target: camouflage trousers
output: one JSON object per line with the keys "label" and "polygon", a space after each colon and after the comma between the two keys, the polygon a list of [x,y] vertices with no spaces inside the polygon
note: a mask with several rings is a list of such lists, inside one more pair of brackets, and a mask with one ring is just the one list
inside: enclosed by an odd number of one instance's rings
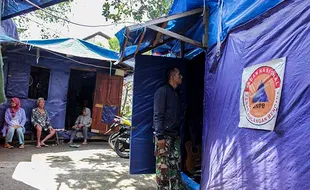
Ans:
{"label": "camouflage trousers", "polygon": [[180,152],[180,139],[178,138],[174,138],[167,136],[165,136],[165,140],[166,144],[164,149],[160,149],[158,146],[158,141],[155,137],[155,145],[156,167],[156,177],[157,189],[160,190],[177,190],[184,189],[182,185],[180,170],[180,163],[181,159]]}

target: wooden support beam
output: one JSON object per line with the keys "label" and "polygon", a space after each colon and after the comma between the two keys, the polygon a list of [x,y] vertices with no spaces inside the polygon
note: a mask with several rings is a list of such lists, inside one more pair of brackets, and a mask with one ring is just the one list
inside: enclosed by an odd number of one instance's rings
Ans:
{"label": "wooden support beam", "polygon": [[129,27],[126,27],[125,40],[122,48],[122,52],[120,57],[119,62],[122,62],[122,60],[124,56],[127,44],[128,40],[128,36],[130,32],[131,31],[127,28]]}
{"label": "wooden support beam", "polygon": [[[138,52],[142,54],[156,48],[172,41],[176,39],[172,38],[170,38],[163,41],[164,42],[159,43],[155,46],[154,47],[152,46],[153,47],[148,47]],[[129,55],[123,58],[122,61],[125,61],[130,59],[134,57],[134,55],[132,54],[130,55]],[[119,62],[120,64],[120,61]]]}
{"label": "wooden support beam", "polygon": [[136,55],[139,51],[141,44],[144,38],[146,32],[146,28],[144,28],[144,30],[140,37],[139,42],[138,42],[136,50],[134,56],[136,56]]}
{"label": "wooden support beam", "polygon": [[169,31],[162,28],[154,25],[149,25],[151,26],[146,26],[149,28],[153,30],[161,33],[174,38],[182,41],[193,45],[200,48],[204,48],[202,44],[201,43],[184,36],[181,35],[174,32]]}
{"label": "wooden support beam", "polygon": [[155,25],[170,21],[171,20],[173,20],[189,16],[201,13],[203,12],[203,8],[198,8],[193,10],[181,13],[169,16],[167,16],[151,20],[152,21],[148,21],[142,24],[138,24],[130,26],[128,26],[129,30],[135,30],[140,28],[149,26],[150,25]]}
{"label": "wooden support beam", "polygon": [[185,43],[182,41],[180,41],[180,58],[184,58],[185,50]]}
{"label": "wooden support beam", "polygon": [[[158,43],[162,35],[162,33],[158,32],[156,36],[154,43],[153,41],[153,46],[156,46]],[[168,23],[169,22],[166,22],[162,24],[161,28],[165,29]]]}
{"label": "wooden support beam", "polygon": [[208,48],[208,34],[209,30],[208,32],[209,28],[208,30],[209,26],[209,8],[207,7],[205,7],[205,9],[203,17],[204,33],[202,40],[203,46],[206,48]]}

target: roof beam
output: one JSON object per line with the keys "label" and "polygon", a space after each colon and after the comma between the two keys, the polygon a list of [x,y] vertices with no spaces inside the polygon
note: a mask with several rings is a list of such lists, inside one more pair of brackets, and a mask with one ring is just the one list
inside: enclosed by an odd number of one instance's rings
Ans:
{"label": "roof beam", "polygon": [[200,8],[196,9],[189,11],[177,14],[174,15],[161,17],[153,20],[148,21],[144,23],[130,26],[126,27],[130,30],[135,30],[140,28],[147,27],[151,25],[155,25],[170,21],[171,20],[173,20],[189,16],[201,13],[203,12],[203,8]]}
{"label": "roof beam", "polygon": [[[160,39],[162,35],[163,34],[158,32],[156,36],[154,43],[153,41],[153,46],[156,46],[160,40]],[[166,27],[168,23],[169,22],[164,22],[161,26],[162,28],[166,28]]]}
{"label": "roof beam", "polygon": [[146,32],[146,28],[144,28],[144,30],[140,37],[136,50],[134,56],[138,53],[142,42],[144,38]]}
{"label": "roof beam", "polygon": [[[138,52],[140,54],[142,54],[158,47],[170,42],[174,40],[174,38],[169,38],[163,41],[164,42],[159,43],[155,46],[148,47]],[[123,58],[122,61],[125,61],[130,59],[136,56],[134,54],[130,54],[132,55],[129,55]]]}
{"label": "roof beam", "polygon": [[178,34],[174,32],[169,31],[160,27],[154,25],[151,25],[147,26],[147,27],[153,30],[161,33],[174,38],[179,40],[193,45],[200,48],[204,48],[202,44],[202,43],[199,42],[191,39],[182,35]]}
{"label": "roof beam", "polygon": [[202,40],[203,46],[207,48],[208,46],[208,37],[209,27],[208,29],[209,25],[209,8],[207,7],[206,6],[205,11],[203,17],[203,19],[204,31],[205,29]]}
{"label": "roof beam", "polygon": [[128,28],[126,28],[126,32],[125,39],[122,49],[121,55],[119,61],[120,62],[124,61],[123,60],[123,58],[125,54],[126,47],[128,42],[128,38],[130,38],[128,36],[130,32]]}

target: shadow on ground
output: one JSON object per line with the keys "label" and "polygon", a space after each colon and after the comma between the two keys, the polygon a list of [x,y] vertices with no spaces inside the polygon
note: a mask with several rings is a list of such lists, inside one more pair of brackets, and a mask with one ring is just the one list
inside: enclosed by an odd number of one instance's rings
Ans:
{"label": "shadow on ground", "polygon": [[[6,150],[12,157],[21,154],[28,154],[16,159],[18,161],[11,160],[15,165],[11,175],[12,179],[10,179],[9,183],[16,184],[15,180],[22,182],[12,186],[12,189],[45,189],[49,190],[62,189],[105,189],[109,190],[130,189],[135,189],[139,190],[148,189],[155,189],[154,175],[129,175],[129,160],[119,158],[113,151],[109,149],[107,145],[102,143],[98,143],[77,149],[68,148],[68,146],[64,145],[56,147],[49,147],[44,150],[36,150],[32,148],[29,148],[28,152],[16,150],[10,152]],[[0,153],[0,164],[8,161],[10,159],[2,158]],[[32,154],[35,152],[41,152],[36,154]]]}

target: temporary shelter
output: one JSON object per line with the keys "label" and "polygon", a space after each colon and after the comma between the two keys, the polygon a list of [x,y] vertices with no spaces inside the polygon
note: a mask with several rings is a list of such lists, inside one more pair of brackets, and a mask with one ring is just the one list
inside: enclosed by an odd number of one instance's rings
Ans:
{"label": "temporary shelter", "polygon": [[[183,87],[189,113],[187,125],[182,127],[183,153],[185,148],[186,131],[188,127],[192,132],[194,144],[202,144],[202,159],[200,187],[196,184],[193,188],[208,189],[310,189],[309,159],[310,153],[308,149],[310,142],[307,131],[310,120],[309,113],[310,105],[308,95],[310,91],[310,66],[309,62],[310,56],[309,36],[310,2],[301,0],[268,0],[262,1],[236,0],[208,0],[204,1],[176,0],[173,4],[168,16],[138,25],[126,27],[117,34],[122,48],[120,62],[135,56],[135,67],[133,113],[132,123],[134,127],[132,131],[131,146],[130,170],[131,174],[151,173],[155,172],[155,159],[153,155],[154,146],[152,136],[152,106],[154,92],[164,83],[162,72],[165,68],[173,66],[180,67],[184,75],[185,83]],[[267,131],[239,128],[240,116],[240,102],[242,78],[242,73],[245,68],[276,59],[286,56],[286,66],[281,97],[274,131]],[[149,56],[143,56],[139,54],[152,49],[155,55],[167,54],[182,58],[172,58]],[[204,124],[199,124],[202,119]]]}
{"label": "temporary shelter", "polygon": [[[21,42],[2,35],[0,38],[2,42],[2,52],[4,63],[4,77],[5,91],[8,98],[13,97],[17,97],[21,99],[22,107],[26,110],[27,120],[26,127],[29,131],[31,126],[30,121],[31,109],[35,107],[37,98],[42,97],[46,99],[46,108],[49,112],[52,124],[57,129],[70,129],[79,114],[84,106],[92,108],[92,115],[93,121],[92,128],[92,132],[100,133],[104,133],[111,121],[102,119],[104,113],[115,114],[119,114],[121,102],[122,89],[123,79],[126,73],[130,72],[131,68],[125,64],[117,65],[112,64],[118,59],[118,54],[113,51],[94,45],[82,40],[66,38],[67,39],[41,40],[26,41]],[[5,110],[8,106],[9,101],[7,104],[1,104],[0,109],[0,123],[3,124],[4,114]],[[112,112],[103,112],[103,110],[112,110]]]}

